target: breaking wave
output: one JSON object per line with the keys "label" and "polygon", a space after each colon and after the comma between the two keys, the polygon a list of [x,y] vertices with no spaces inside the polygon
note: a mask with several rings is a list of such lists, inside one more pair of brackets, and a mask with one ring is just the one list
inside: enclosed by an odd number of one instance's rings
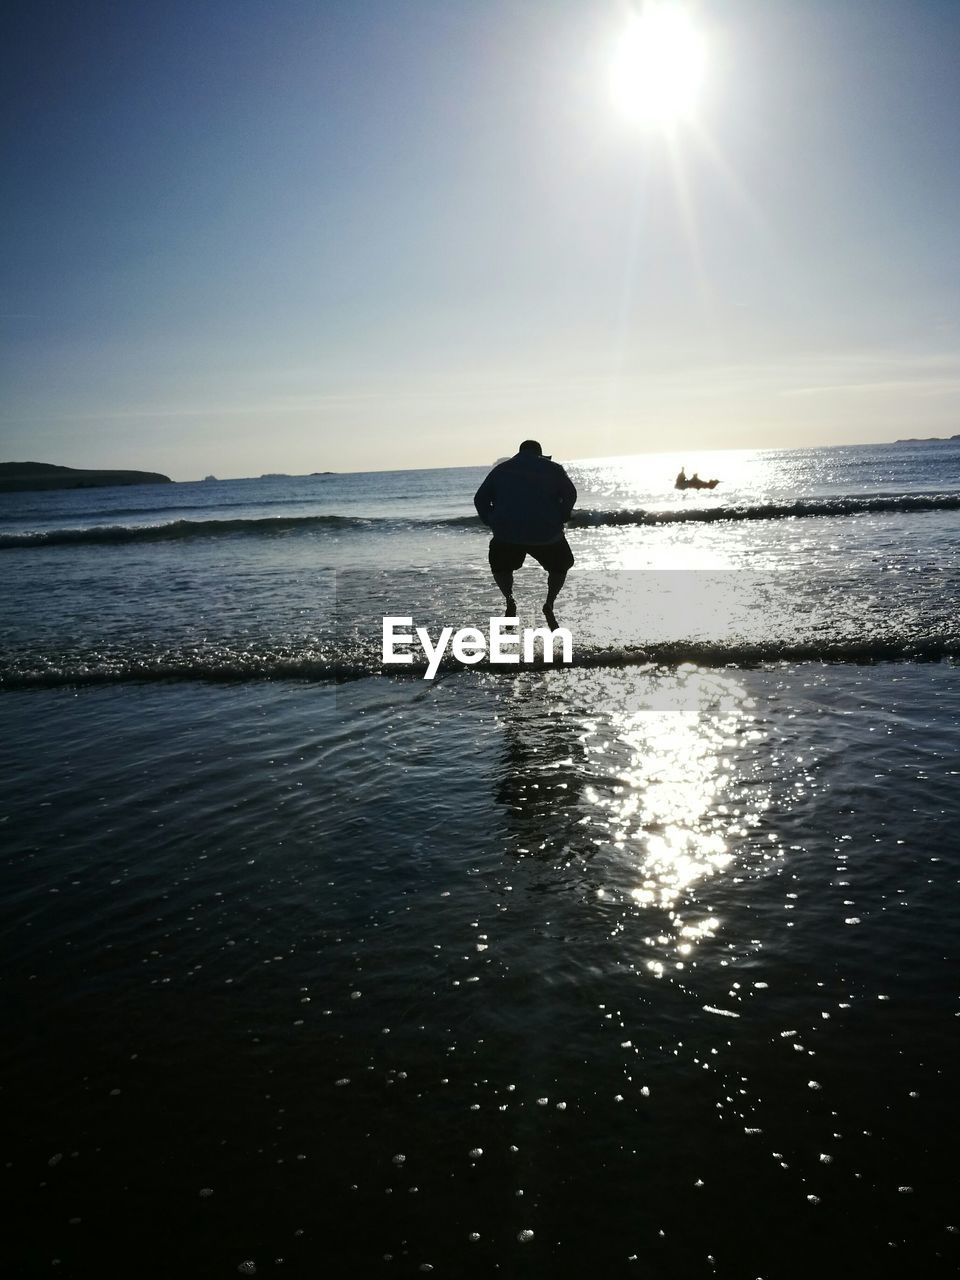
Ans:
{"label": "breaking wave", "polygon": [[[361,532],[393,528],[398,530],[430,527],[480,528],[476,515],[415,519],[396,516],[354,516],[335,514],[193,520],[177,520],[151,525],[110,525],[0,534],[0,550],[62,546],[115,544],[223,536],[264,535],[331,530]],[[578,509],[569,522],[573,527],[654,526],[666,524],[841,517],[873,513],[915,513],[960,510],[960,493],[853,496],[734,506],[687,507],[662,510],[636,509]]]}
{"label": "breaking wave", "polygon": [[733,507],[722,506],[660,510],[575,510],[570,523],[576,526],[631,525],[656,525],[674,523],[705,523],[721,521],[768,520],[796,518],[851,516],[872,513],[909,513],[951,510],[960,510],[960,494],[946,494],[853,496],[817,499],[802,499],[787,503],[765,503]]}
{"label": "breaking wave", "polygon": [[33,548],[37,547],[132,543],[236,535],[261,535],[329,528],[335,530],[358,529],[381,526],[390,522],[382,518],[365,518],[327,514],[312,516],[291,516],[198,520],[179,520],[153,525],[115,525],[0,534],[0,549]]}
{"label": "breaking wave", "polygon": [[[571,664],[537,662],[523,665],[492,665],[486,661],[466,666],[447,656],[440,664],[437,678],[472,669],[497,678],[509,678],[530,670],[618,668],[642,667],[674,669],[689,664],[704,668],[752,668],[786,663],[871,664],[882,662],[931,662],[960,659],[960,634],[922,637],[875,636],[859,640],[851,639],[742,643],[670,641],[641,646],[606,647],[586,645],[575,649]],[[384,667],[377,650],[338,649],[334,646],[329,651],[300,657],[289,654],[220,653],[206,657],[199,655],[117,658],[98,664],[51,662],[0,670],[0,690],[112,685],[165,681],[196,681],[218,683],[268,680],[338,683],[373,677],[396,679],[423,678],[426,663]]]}

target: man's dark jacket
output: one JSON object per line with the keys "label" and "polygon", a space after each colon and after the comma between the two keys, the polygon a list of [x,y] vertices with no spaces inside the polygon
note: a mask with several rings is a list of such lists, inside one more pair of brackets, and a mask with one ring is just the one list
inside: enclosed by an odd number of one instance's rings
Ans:
{"label": "man's dark jacket", "polygon": [[491,528],[496,539],[515,544],[542,545],[560,540],[577,498],[576,488],[561,465],[530,450],[524,450],[494,467],[475,494],[474,503],[480,519]]}

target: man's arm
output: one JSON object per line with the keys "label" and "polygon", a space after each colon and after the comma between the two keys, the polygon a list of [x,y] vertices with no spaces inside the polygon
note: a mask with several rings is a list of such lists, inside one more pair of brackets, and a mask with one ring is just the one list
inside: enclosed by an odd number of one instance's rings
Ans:
{"label": "man's arm", "polygon": [[489,527],[491,526],[490,514],[493,507],[494,488],[491,473],[487,476],[478,489],[474,497],[474,504],[480,520]]}
{"label": "man's arm", "polygon": [[577,499],[577,490],[565,471],[560,467],[560,472],[557,497],[563,514],[564,523],[568,520],[571,515]]}

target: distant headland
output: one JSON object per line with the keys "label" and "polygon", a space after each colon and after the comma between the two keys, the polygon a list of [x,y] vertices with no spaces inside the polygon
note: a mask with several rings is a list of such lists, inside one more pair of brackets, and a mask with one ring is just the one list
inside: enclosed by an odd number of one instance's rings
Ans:
{"label": "distant headland", "polygon": [[90,470],[33,462],[9,462],[0,464],[0,492],[60,489],[71,489],[127,485],[173,483],[170,477],[159,473],[119,470]]}
{"label": "distant headland", "polygon": [[931,443],[943,443],[960,441],[960,434],[955,434],[948,437],[907,438],[895,440],[896,444]]}

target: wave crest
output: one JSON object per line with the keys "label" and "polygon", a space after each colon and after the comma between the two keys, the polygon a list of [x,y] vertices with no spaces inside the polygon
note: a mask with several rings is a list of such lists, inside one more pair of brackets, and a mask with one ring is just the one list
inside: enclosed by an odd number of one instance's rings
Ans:
{"label": "wave crest", "polygon": [[288,516],[199,520],[177,520],[155,525],[117,525],[62,529],[33,532],[0,534],[0,549],[30,548],[92,544],[115,544],[236,535],[259,535],[323,528],[338,529],[362,528],[385,523],[382,519],[325,514],[313,516]]}
{"label": "wave crest", "polygon": [[[0,550],[25,549],[58,546],[119,544],[207,537],[274,534],[331,530],[361,532],[387,529],[450,528],[481,528],[476,515],[415,519],[394,516],[354,516],[331,514],[195,520],[180,519],[153,525],[112,525],[0,534]],[[960,510],[960,493],[853,496],[730,506],[686,507],[663,510],[633,509],[576,509],[569,523],[574,527],[658,526],[663,524],[853,516],[870,513],[914,513]]]}
{"label": "wave crest", "polygon": [[[924,662],[960,659],[960,635],[923,637],[880,636],[854,640],[736,643],[684,641],[657,642],[646,646],[601,647],[588,645],[574,651],[571,664],[538,662],[520,665],[491,665],[488,661],[466,666],[447,656],[439,666],[440,676],[471,670],[506,679],[530,670],[618,668],[645,666],[673,669],[689,664],[705,668],[749,668],[788,663],[871,664],[881,662]],[[426,665],[383,666],[378,651],[332,648],[329,652],[304,656],[288,655],[220,654],[208,657],[198,656],[117,659],[100,665],[49,664],[33,669],[18,668],[0,669],[0,691],[167,681],[200,681],[218,683],[267,680],[338,683],[379,676],[399,679],[422,678]]]}
{"label": "wave crest", "polygon": [[787,503],[770,502],[736,507],[721,506],[657,510],[575,510],[570,523],[575,526],[657,525],[675,523],[707,523],[720,521],[771,520],[792,518],[839,517],[873,513],[911,513],[960,509],[960,494],[850,496],[833,498],[801,499]]}

